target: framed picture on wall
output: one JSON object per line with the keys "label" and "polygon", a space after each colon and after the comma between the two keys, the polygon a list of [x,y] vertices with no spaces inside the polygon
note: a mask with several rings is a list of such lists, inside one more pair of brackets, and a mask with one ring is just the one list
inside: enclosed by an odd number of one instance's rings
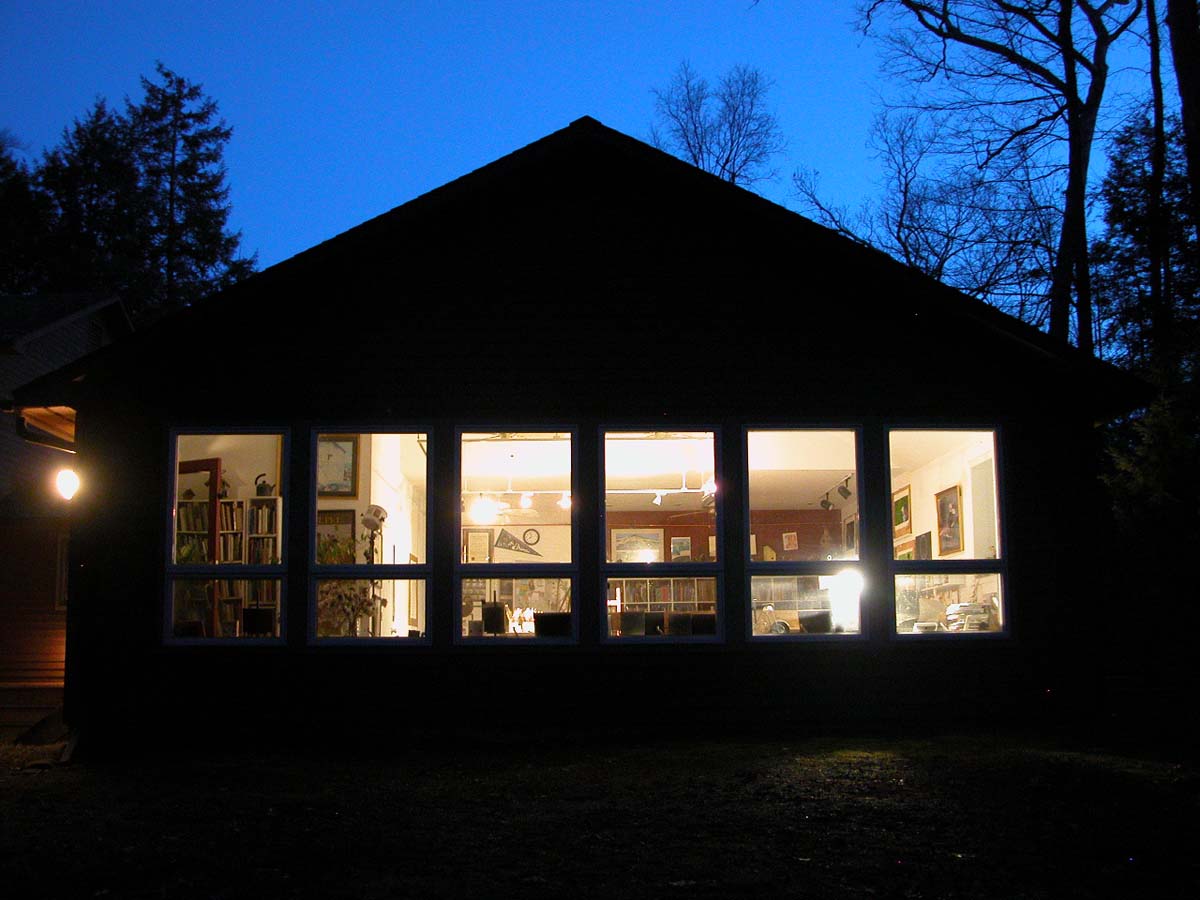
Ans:
{"label": "framed picture on wall", "polygon": [[671,537],[671,560],[689,560],[691,557],[691,536]]}
{"label": "framed picture on wall", "polygon": [[463,533],[463,561],[467,563],[489,563],[493,561],[494,536],[490,528],[477,529],[473,528],[464,528]]}
{"label": "framed picture on wall", "polygon": [[629,528],[625,529],[613,528],[611,538],[611,557],[613,562],[663,562],[664,540],[664,529]]}
{"label": "framed picture on wall", "polygon": [[317,513],[316,526],[316,538],[317,544],[316,563],[326,565],[351,564],[355,563],[356,546],[355,539],[356,513],[355,509],[318,509]]}
{"label": "framed picture on wall", "polygon": [[899,542],[894,545],[894,558],[897,560],[912,560],[916,558],[916,543],[915,539],[911,537]]}
{"label": "framed picture on wall", "polygon": [[912,527],[911,487],[907,485],[892,494],[892,508],[893,530],[894,537],[900,537],[911,533]]}
{"label": "framed picture on wall", "polygon": [[858,522],[857,517],[851,517],[844,522],[844,529],[843,546],[848,551],[852,551],[857,549],[857,526]]}
{"label": "framed picture on wall", "polygon": [[962,496],[961,485],[956,485],[935,494],[938,534],[938,555],[943,556],[963,551],[961,507]]}
{"label": "framed picture on wall", "polygon": [[355,434],[318,434],[316,468],[318,497],[357,498],[359,436]]}
{"label": "framed picture on wall", "polygon": [[782,543],[784,551],[794,551],[798,550],[798,532],[784,532],[782,535]]}

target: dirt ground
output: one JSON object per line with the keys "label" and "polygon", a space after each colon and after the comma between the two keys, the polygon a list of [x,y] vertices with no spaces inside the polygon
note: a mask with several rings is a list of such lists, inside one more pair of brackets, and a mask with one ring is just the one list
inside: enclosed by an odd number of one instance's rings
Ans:
{"label": "dirt ground", "polygon": [[815,737],[702,740],[466,740],[373,748],[373,752],[155,755],[104,762],[55,763],[62,746],[0,746],[0,890],[6,897],[101,898],[663,897],[1188,898],[1200,896],[1200,778],[1194,763],[1165,755],[1008,734],[951,734],[916,737]]}

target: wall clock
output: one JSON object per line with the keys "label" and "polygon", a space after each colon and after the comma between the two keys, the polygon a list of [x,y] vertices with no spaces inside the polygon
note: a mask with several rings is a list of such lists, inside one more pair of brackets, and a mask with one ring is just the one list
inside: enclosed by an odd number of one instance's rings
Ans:
{"label": "wall clock", "polygon": [[538,530],[534,528],[527,528],[523,534],[523,541],[530,546],[537,544],[540,539],[540,534]]}

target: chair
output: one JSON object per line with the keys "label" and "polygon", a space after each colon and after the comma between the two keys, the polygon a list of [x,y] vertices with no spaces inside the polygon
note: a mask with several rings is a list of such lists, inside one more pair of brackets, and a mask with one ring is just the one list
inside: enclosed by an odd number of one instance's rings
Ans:
{"label": "chair", "polygon": [[271,607],[247,607],[242,610],[242,636],[247,637],[275,637],[275,609]]}

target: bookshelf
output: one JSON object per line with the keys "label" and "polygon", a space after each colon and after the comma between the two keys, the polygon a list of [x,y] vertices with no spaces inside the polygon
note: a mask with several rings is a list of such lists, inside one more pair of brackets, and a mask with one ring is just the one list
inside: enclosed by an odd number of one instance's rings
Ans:
{"label": "bookshelf", "polygon": [[276,496],[260,496],[247,499],[245,512],[246,530],[246,563],[253,565],[270,564],[278,563],[280,559],[280,548],[281,498]]}

